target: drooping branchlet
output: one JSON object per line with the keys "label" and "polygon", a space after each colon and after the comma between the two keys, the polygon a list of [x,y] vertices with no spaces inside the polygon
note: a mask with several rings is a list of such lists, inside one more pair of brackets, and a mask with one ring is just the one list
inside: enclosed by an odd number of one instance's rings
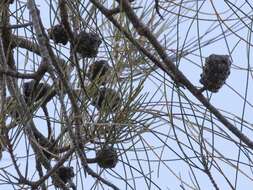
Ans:
{"label": "drooping branchlet", "polygon": [[114,168],[116,165],[118,161],[118,156],[116,150],[112,147],[106,146],[96,152],[96,160],[98,164],[101,168]]}
{"label": "drooping branchlet", "polygon": [[228,55],[221,55],[211,54],[210,56],[206,58],[204,67],[203,68],[203,72],[201,75],[200,83],[204,85],[204,89],[206,89],[212,92],[218,92],[218,91],[222,86],[224,84],[230,73],[231,61]]}
{"label": "drooping branchlet", "polygon": [[77,35],[76,40],[76,52],[80,54],[82,56],[80,57],[85,57],[89,58],[96,57],[98,53],[98,49],[100,45],[102,42],[100,38],[96,33],[92,32],[89,33],[85,31],[82,31]]}
{"label": "drooping branchlet", "polygon": [[59,24],[52,27],[53,28],[48,29],[49,38],[53,40],[56,44],[61,43],[64,45],[66,45],[69,39],[68,38],[67,33],[66,33],[64,28],[63,25]]}

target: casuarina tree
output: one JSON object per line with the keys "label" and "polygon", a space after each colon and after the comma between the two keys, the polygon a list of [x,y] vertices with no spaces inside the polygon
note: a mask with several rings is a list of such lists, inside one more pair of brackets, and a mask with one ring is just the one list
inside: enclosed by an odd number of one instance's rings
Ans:
{"label": "casuarina tree", "polygon": [[253,4],[248,0],[203,1],[164,0],[49,0],[43,1],[1,0],[0,5],[0,166],[0,189],[65,189],[183,189],[248,189],[252,186],[253,122],[252,43],[252,22]]}

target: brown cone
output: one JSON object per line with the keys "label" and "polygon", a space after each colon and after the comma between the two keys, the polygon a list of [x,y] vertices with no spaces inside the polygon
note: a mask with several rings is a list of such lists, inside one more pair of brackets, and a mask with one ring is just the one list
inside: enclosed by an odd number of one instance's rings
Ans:
{"label": "brown cone", "polygon": [[53,40],[56,44],[61,43],[64,45],[66,45],[68,41],[68,37],[63,26],[59,24],[52,27],[53,28],[48,29],[49,38]]}
{"label": "brown cone", "polygon": [[231,61],[228,55],[221,55],[211,54],[210,56],[206,58],[204,67],[203,68],[203,73],[199,76],[201,76],[200,83],[204,85],[205,89],[206,89],[212,92],[218,92],[218,91],[223,85],[228,77],[230,73]]}
{"label": "brown cone", "polygon": [[96,154],[96,158],[98,165],[102,168],[114,168],[116,165],[118,161],[118,158],[116,150],[112,147],[104,147],[103,149],[99,150]]}
{"label": "brown cone", "polygon": [[79,33],[76,38],[76,50],[82,57],[93,58],[91,57],[96,57],[98,53],[98,49],[100,45],[102,42],[98,35],[97,34],[92,32],[88,33],[84,31],[83,31]]}

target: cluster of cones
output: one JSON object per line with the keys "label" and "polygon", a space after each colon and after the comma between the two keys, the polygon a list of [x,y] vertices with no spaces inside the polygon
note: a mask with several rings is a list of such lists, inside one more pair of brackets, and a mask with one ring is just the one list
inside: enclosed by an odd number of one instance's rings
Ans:
{"label": "cluster of cones", "polygon": [[[96,91],[93,95],[91,104],[96,107],[100,111],[105,110],[111,113],[115,111],[120,107],[121,97],[119,93],[115,90],[105,86],[108,80],[107,79],[113,69],[108,63],[107,61],[102,59],[103,60],[98,60],[89,65],[87,76],[91,83],[96,84]],[[83,58],[93,58],[97,56],[99,47],[102,42],[98,35],[96,33],[92,32],[81,31],[75,38],[75,51]],[[98,165],[102,168],[114,168],[118,162],[118,158],[117,151],[111,146],[105,146],[97,151],[95,160]],[[66,45],[69,40],[68,36],[66,33],[63,25],[59,24],[54,26],[48,30],[49,38],[53,40],[56,44],[60,43]]]}

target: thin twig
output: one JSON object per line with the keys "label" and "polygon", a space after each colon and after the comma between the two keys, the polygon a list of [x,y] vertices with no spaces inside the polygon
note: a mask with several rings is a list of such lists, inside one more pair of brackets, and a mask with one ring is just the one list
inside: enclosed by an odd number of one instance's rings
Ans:
{"label": "thin twig", "polygon": [[[14,29],[23,28],[29,26],[33,25],[32,24],[30,21],[29,23],[21,24],[19,24],[7,26],[8,29]],[[0,26],[0,29],[4,27],[5,26]]]}

